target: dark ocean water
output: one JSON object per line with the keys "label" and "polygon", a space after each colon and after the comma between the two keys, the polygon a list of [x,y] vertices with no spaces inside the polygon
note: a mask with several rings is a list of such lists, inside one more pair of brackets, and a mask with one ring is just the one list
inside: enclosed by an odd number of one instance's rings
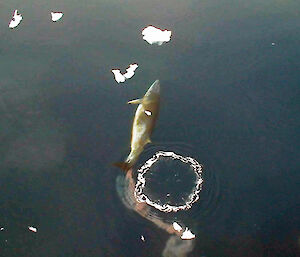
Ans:
{"label": "dark ocean water", "polygon": [[[161,106],[159,118],[149,146],[141,156],[140,164],[158,150],[173,150],[193,157],[203,164],[204,182],[199,201],[189,210],[175,217],[183,221],[196,235],[190,256],[200,257],[241,256],[298,256],[300,247],[299,174],[299,138],[300,2],[295,0],[244,1],[240,0],[186,0],[71,1],[67,0],[31,1],[3,0],[0,4],[0,227],[0,257],[39,257],[77,257],[122,256],[127,257],[162,256],[170,236],[166,231],[126,207],[119,196],[117,178],[125,175],[111,164],[126,157],[129,152],[131,127],[135,106],[127,106],[126,101],[141,97],[157,78],[161,83]],[[141,30],[149,24],[172,31],[171,41],[160,46],[148,44],[141,36]],[[139,66],[134,77],[122,84],[115,83],[111,69],[118,68],[123,70],[135,61]],[[24,16],[21,24],[12,30],[7,27],[15,8]],[[60,21],[53,23],[49,18],[52,10],[61,11],[65,14]],[[169,223],[177,214],[165,215],[158,212],[153,215]],[[29,230],[28,225],[37,228],[36,234]]]}

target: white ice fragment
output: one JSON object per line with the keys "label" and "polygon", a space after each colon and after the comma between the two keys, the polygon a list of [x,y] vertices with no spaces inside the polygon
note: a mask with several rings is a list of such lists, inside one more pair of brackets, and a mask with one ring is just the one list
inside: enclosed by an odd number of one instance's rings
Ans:
{"label": "white ice fragment", "polygon": [[9,28],[14,28],[18,26],[23,18],[22,17],[19,13],[18,15],[18,11],[16,10],[15,9],[13,17],[10,22],[9,24]]}
{"label": "white ice fragment", "polygon": [[173,227],[176,231],[180,232],[182,229],[182,228],[177,222],[173,222]]}
{"label": "white ice fragment", "polygon": [[123,82],[125,82],[125,80],[130,78],[133,77],[134,73],[134,72],[138,67],[138,66],[135,62],[134,64],[130,64],[128,68],[126,69],[126,73],[122,74],[120,70],[118,69],[113,69],[112,71],[115,77],[115,79],[118,83]]}
{"label": "white ice fragment", "polygon": [[36,233],[37,232],[37,228],[30,226],[28,226],[28,229],[31,231]]}
{"label": "white ice fragment", "polygon": [[196,238],[195,237],[195,236],[187,227],[186,229],[181,236],[181,239],[187,240],[192,239]]}
{"label": "white ice fragment", "polygon": [[138,67],[138,65],[136,64],[130,64],[130,66],[125,70],[127,71],[124,75],[125,78],[128,79],[132,77],[133,77],[134,73],[134,72]]}
{"label": "white ice fragment", "polygon": [[151,25],[147,27],[142,31],[143,39],[149,43],[150,44],[156,44],[161,45],[164,43],[162,42],[166,42],[170,41],[171,35],[172,32],[167,30],[162,30]]}
{"label": "white ice fragment", "polygon": [[61,12],[51,12],[51,18],[53,22],[55,22],[61,19],[63,15],[63,13]]}
{"label": "white ice fragment", "polygon": [[142,237],[140,237],[143,242],[145,242],[145,239],[143,235],[140,236]]}
{"label": "white ice fragment", "polygon": [[114,74],[116,82],[121,83],[119,82],[123,82],[125,81],[125,77],[121,74],[120,70],[113,69],[115,70],[112,70],[113,75]]}
{"label": "white ice fragment", "polygon": [[145,114],[148,116],[151,116],[152,115],[151,111],[147,110],[145,110]]}

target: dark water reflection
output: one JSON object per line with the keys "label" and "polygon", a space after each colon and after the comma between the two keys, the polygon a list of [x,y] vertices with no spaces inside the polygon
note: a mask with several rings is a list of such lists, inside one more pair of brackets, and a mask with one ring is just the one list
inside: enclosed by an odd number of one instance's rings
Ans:
{"label": "dark water reflection", "polygon": [[[124,206],[116,191],[116,179],[121,173],[110,164],[128,155],[130,130],[134,107],[125,105],[127,101],[141,96],[155,79],[160,79],[162,90],[161,113],[151,141],[158,145],[184,142],[193,146],[193,156],[203,164],[205,182],[201,198],[186,216],[182,216],[188,226],[195,229],[196,237],[191,256],[296,256],[299,251],[299,138],[298,134],[299,120],[299,13],[300,4],[296,1],[193,1],[142,1],[132,0],[122,4],[118,1],[23,1],[2,1],[0,11],[0,68],[0,229],[0,256],[161,256],[171,235]],[[151,46],[141,39],[141,29],[150,24],[173,31],[171,42],[161,46]],[[126,67],[135,61],[139,66],[133,78],[120,86],[114,80],[110,69]],[[10,30],[8,24],[14,9],[18,9],[24,18],[17,28]],[[49,17],[52,10],[64,12],[63,19],[53,24]],[[28,226],[37,227],[37,234],[28,230]],[[144,243],[140,238],[141,234],[146,238]]]}

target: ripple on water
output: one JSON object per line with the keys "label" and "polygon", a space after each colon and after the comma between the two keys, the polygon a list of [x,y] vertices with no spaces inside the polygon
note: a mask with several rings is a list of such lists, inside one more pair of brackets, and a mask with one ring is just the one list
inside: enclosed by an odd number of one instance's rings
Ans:
{"label": "ripple on water", "polygon": [[[135,211],[158,226],[172,233],[177,234],[171,228],[174,220],[184,228],[188,227],[193,233],[202,230],[204,225],[210,227],[212,223],[212,217],[218,219],[218,215],[222,212],[223,208],[221,206],[223,194],[221,189],[217,171],[211,169],[192,146],[188,144],[175,142],[177,143],[168,143],[152,144],[146,147],[135,166],[127,173],[126,177],[120,175],[117,179],[117,190],[119,196],[126,207]],[[149,165],[146,165],[147,161]]]}

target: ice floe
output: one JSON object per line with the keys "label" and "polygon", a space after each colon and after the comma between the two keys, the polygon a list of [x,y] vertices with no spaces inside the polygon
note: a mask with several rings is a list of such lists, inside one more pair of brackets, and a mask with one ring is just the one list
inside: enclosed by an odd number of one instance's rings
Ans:
{"label": "ice floe", "polygon": [[128,68],[126,69],[126,73],[122,74],[120,70],[119,69],[115,69],[111,70],[114,75],[116,82],[120,83],[121,82],[125,82],[125,80],[133,77],[135,71],[138,67],[138,66],[135,62],[134,64],[130,64]]}
{"label": "ice floe", "polygon": [[30,226],[28,226],[28,229],[31,231],[36,233],[37,232],[37,228]]}
{"label": "ice floe", "polygon": [[13,17],[10,22],[9,24],[9,28],[14,28],[18,26],[23,18],[22,18],[21,14],[18,14],[18,10],[15,10],[14,13]]}
{"label": "ice floe", "polygon": [[181,236],[181,239],[187,240],[191,239],[194,239],[195,237],[195,236],[187,227]]}
{"label": "ice floe", "polygon": [[112,70],[111,70],[114,75],[116,82],[121,83],[119,82],[123,82],[125,81],[125,77],[121,74],[120,70],[114,69]]}
{"label": "ice floe", "polygon": [[135,71],[138,67],[138,65],[136,64],[130,64],[130,66],[126,69],[126,73],[124,74],[123,74],[126,79],[128,79],[132,77],[133,77]]}
{"label": "ice floe", "polygon": [[173,227],[176,231],[180,232],[182,229],[182,228],[177,222],[173,222]]}
{"label": "ice floe", "polygon": [[150,44],[156,44],[161,45],[165,42],[171,41],[170,40],[172,32],[167,30],[162,30],[153,26],[149,26],[142,30],[143,39],[149,43]]}
{"label": "ice floe", "polygon": [[55,22],[61,19],[63,15],[63,13],[61,12],[51,12],[51,18],[53,22]]}

